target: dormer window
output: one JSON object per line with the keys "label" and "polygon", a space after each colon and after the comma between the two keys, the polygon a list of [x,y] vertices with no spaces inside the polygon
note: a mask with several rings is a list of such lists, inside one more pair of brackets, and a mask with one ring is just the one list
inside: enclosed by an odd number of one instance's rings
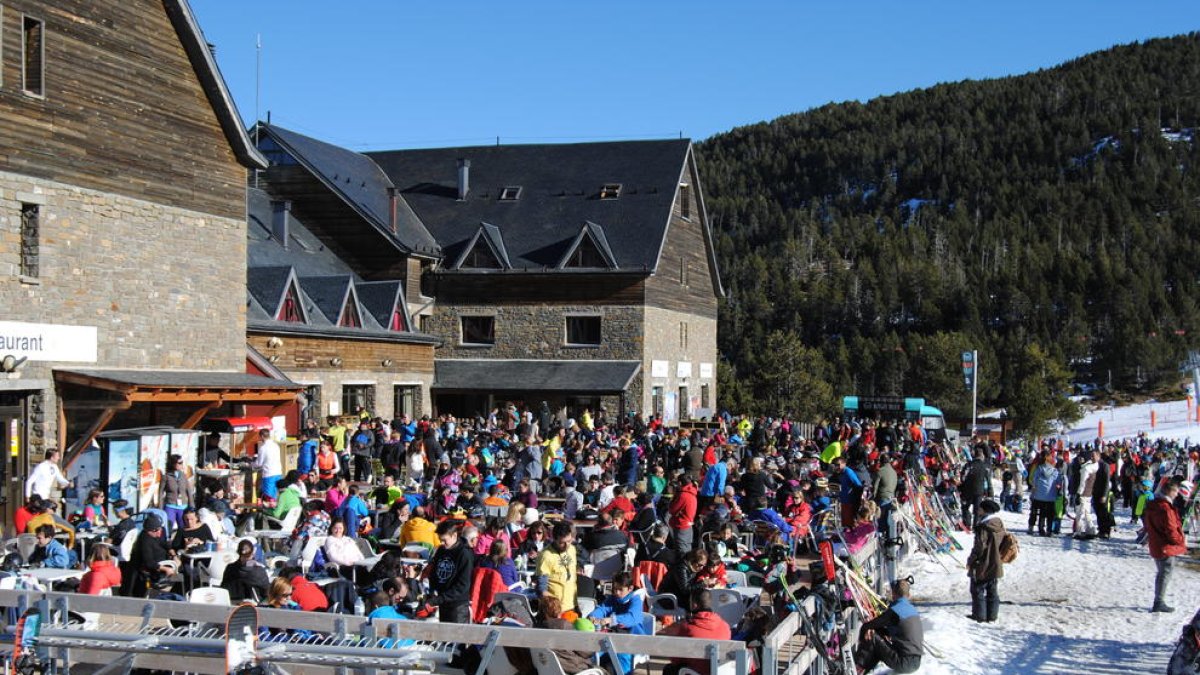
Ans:
{"label": "dormer window", "polygon": [[521,186],[509,186],[504,188],[500,191],[499,200],[502,201],[517,201],[520,197],[522,189]]}
{"label": "dormer window", "polygon": [[406,332],[408,328],[403,311],[400,307],[396,307],[393,312],[389,326],[389,330],[400,332]]}
{"label": "dormer window", "polygon": [[589,238],[585,237],[571,255],[563,266],[565,268],[590,269],[608,269],[608,264],[593,241]]}
{"label": "dormer window", "polygon": [[361,328],[362,324],[357,305],[352,295],[347,297],[347,300],[338,323],[339,327],[356,328]]}
{"label": "dormer window", "polygon": [[622,184],[613,183],[606,184],[601,188],[600,195],[600,199],[617,199],[622,188]]}
{"label": "dormer window", "polygon": [[294,282],[289,283],[288,289],[280,305],[276,319],[280,321],[295,323],[305,323],[303,311],[297,287]]}

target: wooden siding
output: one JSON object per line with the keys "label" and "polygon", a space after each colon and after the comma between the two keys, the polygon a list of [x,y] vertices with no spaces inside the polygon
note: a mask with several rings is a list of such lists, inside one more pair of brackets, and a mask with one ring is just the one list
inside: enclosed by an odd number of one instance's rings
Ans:
{"label": "wooden siding", "polygon": [[[14,172],[230,218],[244,218],[246,171],[236,159],[160,0],[57,0],[49,3],[30,0],[3,0],[3,52],[0,67],[0,166]],[[44,98],[22,93],[22,14],[45,21]]]}
{"label": "wooden siding", "polygon": [[331,250],[368,280],[405,280],[408,270],[406,258],[384,235],[303,166],[291,164],[273,166],[259,176],[260,186],[278,199],[292,200],[294,215]]}
{"label": "wooden siding", "polygon": [[[717,317],[717,298],[713,290],[712,275],[703,229],[702,215],[696,195],[699,179],[690,157],[682,179],[692,187],[688,190],[690,218],[682,218],[680,196],[683,191],[678,191],[663,249],[658,264],[657,272],[646,281],[646,302],[648,306],[690,313],[709,318]],[[680,273],[686,264],[686,284]]]}
{"label": "wooden siding", "polygon": [[[267,358],[278,356],[275,365],[286,373],[310,371],[328,371],[332,369],[331,362],[334,357],[343,359],[339,368],[348,371],[367,371],[384,374],[432,373],[434,346],[429,344],[404,344],[318,337],[279,336],[283,344],[273,348],[267,344],[273,334],[254,332],[247,337],[247,342]],[[381,364],[389,358],[393,364],[386,367]]]}
{"label": "wooden siding", "polygon": [[639,276],[591,275],[564,273],[530,274],[517,272],[490,274],[462,274],[448,273],[427,275],[425,287],[439,304],[456,305],[490,304],[495,305],[549,305],[564,304],[621,305],[641,305],[644,300],[645,278]]}

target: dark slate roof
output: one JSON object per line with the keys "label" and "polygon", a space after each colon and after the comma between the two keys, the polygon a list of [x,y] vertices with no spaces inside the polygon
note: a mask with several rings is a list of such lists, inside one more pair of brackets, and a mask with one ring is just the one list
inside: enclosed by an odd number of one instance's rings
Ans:
{"label": "dark slate roof", "polygon": [[[510,262],[515,269],[554,269],[588,221],[602,226],[619,271],[654,271],[690,146],[688,139],[547,145],[515,145],[374,152],[364,153],[381,167],[441,246],[446,261],[456,261],[484,222],[499,227]],[[465,201],[457,201],[457,159],[470,159],[469,192]],[[500,190],[508,186],[521,186],[519,200],[499,201]],[[621,184],[619,198],[599,199],[602,186],[612,183]]]}
{"label": "dark slate roof", "polygon": [[257,301],[268,316],[276,316],[286,286],[291,275],[292,268],[288,266],[273,266],[269,267],[250,267],[247,271],[247,288],[249,295]]}
{"label": "dark slate roof", "polygon": [[233,152],[243,166],[253,169],[265,169],[269,164],[250,139],[234,101],[219,70],[214,57],[187,0],[164,0],[164,7],[186,53]]}
{"label": "dark slate roof", "polygon": [[346,275],[357,276],[350,266],[322,243],[294,213],[289,213],[289,239],[286,249],[274,236],[272,228],[273,209],[271,196],[263,190],[250,187],[247,191],[248,230],[248,265],[253,268],[262,267],[293,267],[307,275],[323,276]]}
{"label": "dark slate roof", "polygon": [[433,388],[442,390],[497,391],[543,391],[593,393],[617,393],[625,391],[642,367],[639,361],[534,360],[489,360],[435,359],[435,377]]}
{"label": "dark slate roof", "polygon": [[260,123],[258,129],[268,135],[325,185],[339,196],[387,239],[407,252],[414,252],[429,256],[438,256],[438,244],[402,197],[399,201],[397,211],[397,231],[394,235],[391,230],[391,201],[387,190],[394,186],[386,174],[367,156],[273,125]]}
{"label": "dark slate roof", "polygon": [[288,380],[282,380],[238,372],[139,370],[60,369],[59,369],[55,369],[56,373],[83,377],[142,387],[182,388],[271,389],[297,389],[303,387]]}
{"label": "dark slate roof", "polygon": [[331,324],[336,325],[339,321],[349,287],[353,280],[350,276],[306,277],[299,278],[300,284],[304,291],[312,300],[317,308]]}
{"label": "dark slate roof", "polygon": [[379,281],[375,282],[360,282],[355,285],[356,292],[362,309],[384,329],[390,327],[393,310],[399,307],[405,316],[405,325],[410,326],[406,305],[403,295],[403,285],[398,281]]}

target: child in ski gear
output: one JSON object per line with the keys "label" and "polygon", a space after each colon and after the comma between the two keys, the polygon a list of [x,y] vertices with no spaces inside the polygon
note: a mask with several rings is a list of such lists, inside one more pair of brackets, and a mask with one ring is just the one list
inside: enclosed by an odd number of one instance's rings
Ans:
{"label": "child in ski gear", "polygon": [[980,505],[982,520],[974,527],[975,537],[973,547],[967,561],[968,572],[972,602],[972,612],[968,617],[978,622],[992,622],[997,621],[1000,601],[997,588],[999,579],[1003,577],[1003,564],[1001,560],[1000,545],[1005,533],[1005,528],[999,516],[1000,506],[993,500],[984,500]]}
{"label": "child in ski gear", "polygon": [[859,644],[855,651],[854,659],[861,672],[870,672],[881,662],[898,674],[916,673],[920,668],[923,649],[923,629],[919,615],[909,599],[910,583],[904,578],[891,583],[892,601],[887,610],[874,619],[863,624],[860,630]]}
{"label": "child in ski gear", "polygon": [[1131,523],[1135,523],[1142,519],[1146,507],[1154,498],[1153,485],[1150,479],[1141,480],[1141,489],[1132,509],[1132,514]]}

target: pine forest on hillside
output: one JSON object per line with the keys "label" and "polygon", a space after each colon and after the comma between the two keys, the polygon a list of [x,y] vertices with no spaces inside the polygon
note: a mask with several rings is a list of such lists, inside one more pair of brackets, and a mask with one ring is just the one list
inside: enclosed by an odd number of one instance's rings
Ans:
{"label": "pine forest on hillside", "polygon": [[1179,361],[1200,343],[1200,180],[1196,131],[1200,114],[1200,34],[1112,48],[1028,75],[942,85],[859,103],[833,104],[717,135],[698,146],[707,199],[728,296],[721,306],[722,405],[733,409],[818,415],[834,407],[835,396],[849,393],[924,395],[958,420],[969,416],[970,400],[960,379],[959,352],[980,350],[982,402],[1006,404],[1025,430],[1041,425],[1029,416],[1052,414],[1073,378],[1132,392],[1167,385],[1179,379]]}

